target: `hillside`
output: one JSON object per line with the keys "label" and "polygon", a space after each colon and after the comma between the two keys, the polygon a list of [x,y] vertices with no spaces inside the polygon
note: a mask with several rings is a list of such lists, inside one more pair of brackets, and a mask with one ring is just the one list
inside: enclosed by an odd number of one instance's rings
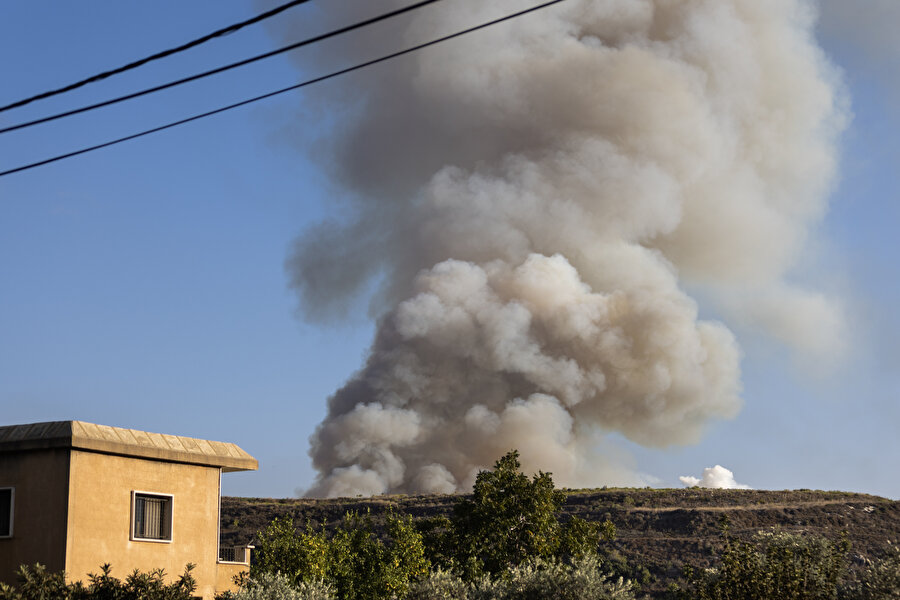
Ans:
{"label": "hillside", "polygon": [[[564,520],[574,515],[590,520],[612,519],[618,530],[617,539],[602,549],[622,573],[644,582],[646,591],[658,596],[671,581],[676,580],[685,564],[708,566],[721,543],[720,522],[727,515],[732,535],[747,539],[758,531],[776,527],[786,531],[813,534],[834,538],[846,530],[852,543],[851,556],[853,564],[858,566],[880,555],[888,544],[900,542],[900,502],[863,494],[805,490],[783,491],[688,489],[644,489],[570,490],[563,510]],[[222,497],[222,538],[227,545],[251,542],[255,534],[277,516],[293,515],[298,526],[334,526],[347,511],[370,511],[376,521],[389,509],[418,518],[449,514],[458,495],[424,495],[420,496],[383,496],[371,498],[313,499],[271,499]]]}

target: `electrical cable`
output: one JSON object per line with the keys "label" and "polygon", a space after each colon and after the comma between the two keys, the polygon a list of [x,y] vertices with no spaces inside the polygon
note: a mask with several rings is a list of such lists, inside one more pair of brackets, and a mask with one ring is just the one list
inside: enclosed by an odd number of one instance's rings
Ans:
{"label": "electrical cable", "polygon": [[292,50],[352,31],[417,9],[441,0],[420,0],[420,1],[402,8],[322,34],[246,59],[177,80],[101,102],[11,126],[0,128],[0,134],[22,129],[115,104],[187,83],[252,63]]}
{"label": "electrical cable", "polygon": [[215,38],[233,33],[243,28],[274,16],[294,6],[308,2],[310,0],[293,0],[247,20],[233,24],[176,47],[162,51],[114,69],[100,73],[60,88],[44,92],[0,107],[0,112],[4,112],[14,108],[20,107],[35,101],[58,95],[136,68],[148,63],[189,49],[202,44]]}
{"label": "electrical cable", "polygon": [[284,88],[170,123],[134,134],[68,153],[0,172],[0,177],[27,170],[138,138],[253,103],[326,80],[432,46],[539,10],[560,3],[566,0],[552,0],[518,12],[514,13],[426,42],[312,79]]}

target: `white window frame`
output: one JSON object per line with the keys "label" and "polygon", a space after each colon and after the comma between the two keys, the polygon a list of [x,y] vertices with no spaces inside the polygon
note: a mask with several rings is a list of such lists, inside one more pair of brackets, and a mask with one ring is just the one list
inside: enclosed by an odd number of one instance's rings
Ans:
{"label": "white window frame", "polygon": [[[129,532],[129,539],[133,541],[162,543],[171,544],[174,537],[174,496],[170,494],[155,492],[137,490],[133,490],[131,494],[131,514]],[[164,539],[136,537],[135,533],[136,517],[136,504],[139,496],[145,496],[163,498],[167,498],[170,510],[168,522],[168,537]]]}
{"label": "white window frame", "polygon": [[14,533],[15,496],[15,486],[1,486],[0,491],[10,490],[9,526],[9,531],[7,535],[0,535],[0,539],[8,539],[13,537]]}

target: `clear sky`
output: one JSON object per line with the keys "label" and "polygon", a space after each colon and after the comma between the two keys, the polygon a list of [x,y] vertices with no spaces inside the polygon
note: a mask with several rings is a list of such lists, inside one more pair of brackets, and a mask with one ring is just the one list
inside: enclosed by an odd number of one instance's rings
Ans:
{"label": "clear sky", "polygon": [[[304,96],[298,92],[108,149],[0,179],[0,424],[70,419],[237,443],[260,460],[260,472],[225,476],[224,492],[233,495],[283,497],[309,487],[315,475],[307,455],[308,437],[324,416],[326,398],[362,365],[374,326],[365,315],[331,327],[300,321],[284,265],[295,236],[328,213],[335,192],[326,175],[298,149],[326,124],[301,122],[297,108]],[[665,450],[646,449],[621,439],[636,469],[667,487],[718,463],[732,470],[738,481],[756,488],[844,489],[900,498],[900,336],[898,258],[900,126],[897,45],[872,43],[864,21],[848,24],[828,12],[818,38],[833,62],[842,69],[855,118],[842,139],[841,179],[811,244],[813,256],[796,277],[837,291],[846,305],[852,334],[847,357],[827,371],[796,361],[774,342],[733,326],[743,349],[744,409],[734,420],[715,422],[699,445]],[[137,3],[106,0],[79,3],[33,0],[0,6],[0,56],[4,57],[0,103],[9,102],[178,44],[260,11],[249,1]],[[283,56],[242,70],[71,119],[0,135],[0,170],[97,143],[288,85],[304,76]],[[271,49],[284,42],[267,27],[255,26],[189,52],[69,94],[0,115],[0,126],[95,101]],[[290,9],[308,19],[314,31],[315,6]]]}

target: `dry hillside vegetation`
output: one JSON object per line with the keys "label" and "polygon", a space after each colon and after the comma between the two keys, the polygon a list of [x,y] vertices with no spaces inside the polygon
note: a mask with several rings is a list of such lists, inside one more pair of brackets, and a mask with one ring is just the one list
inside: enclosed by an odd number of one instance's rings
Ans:
{"label": "dry hillside vegetation", "polygon": [[[568,497],[563,510],[563,519],[575,516],[594,521],[611,520],[617,527],[617,539],[604,543],[601,552],[624,574],[642,582],[645,590],[657,595],[671,582],[677,579],[685,565],[708,566],[721,543],[720,529],[723,517],[727,517],[731,535],[746,540],[759,531],[774,528],[789,532],[819,535],[834,539],[846,531],[852,544],[851,553],[852,566],[861,567],[868,560],[880,557],[890,545],[900,543],[900,502],[863,494],[806,490],[786,491],[696,489],[631,489],[567,490]],[[224,544],[252,543],[256,533],[277,517],[293,516],[298,527],[335,527],[348,511],[369,512],[377,524],[389,510],[419,518],[449,515],[459,495],[394,495],[368,498],[312,499],[272,499],[223,497],[222,502],[222,527]]]}

